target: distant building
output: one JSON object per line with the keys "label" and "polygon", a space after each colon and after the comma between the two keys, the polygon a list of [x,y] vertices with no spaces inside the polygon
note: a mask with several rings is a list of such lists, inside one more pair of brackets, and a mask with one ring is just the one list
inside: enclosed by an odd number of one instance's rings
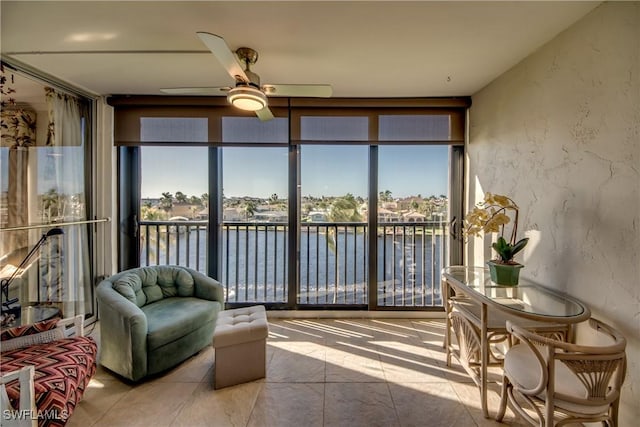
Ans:
{"label": "distant building", "polygon": [[424,215],[414,211],[411,211],[402,215],[405,222],[424,222],[426,219],[426,215]]}
{"label": "distant building", "polygon": [[326,222],[327,220],[327,216],[326,212],[315,211],[308,213],[309,220],[312,222]]}
{"label": "distant building", "polygon": [[378,222],[384,223],[385,222],[399,222],[401,218],[399,214],[396,212],[383,208],[379,208],[378,211]]}
{"label": "distant building", "polygon": [[255,212],[253,219],[257,222],[265,222],[284,223],[288,223],[288,213],[284,211],[262,211],[260,212]]}
{"label": "distant building", "polygon": [[204,220],[208,219],[209,215],[209,210],[208,208],[204,208],[196,213],[196,219]]}
{"label": "distant building", "polygon": [[223,211],[223,221],[244,221],[246,218],[246,213],[245,209],[239,208],[225,208]]}

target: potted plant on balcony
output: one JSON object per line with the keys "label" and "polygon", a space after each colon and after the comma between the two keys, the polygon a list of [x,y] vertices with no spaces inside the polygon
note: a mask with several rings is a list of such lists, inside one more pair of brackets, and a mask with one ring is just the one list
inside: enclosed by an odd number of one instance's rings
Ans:
{"label": "potted plant on balcony", "polygon": [[[519,272],[523,265],[514,261],[514,256],[524,248],[528,242],[528,238],[516,240],[518,228],[518,220],[519,208],[511,198],[487,192],[483,201],[477,204],[475,208],[465,216],[464,225],[464,236],[475,236],[481,233],[500,233],[498,239],[492,244],[492,248],[498,253],[498,258],[487,262],[489,268],[492,281],[498,284],[514,286],[518,284]],[[509,239],[505,239],[505,230],[510,222],[512,224]],[[511,222],[511,214],[514,222]]]}

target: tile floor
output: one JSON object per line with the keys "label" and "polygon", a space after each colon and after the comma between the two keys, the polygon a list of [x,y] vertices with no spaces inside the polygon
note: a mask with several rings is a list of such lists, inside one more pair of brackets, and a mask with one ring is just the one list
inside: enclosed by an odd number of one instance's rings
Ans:
{"label": "tile floor", "polygon": [[[295,426],[362,427],[385,426],[491,426],[500,424],[481,415],[478,389],[457,365],[447,369],[442,345],[444,321],[429,319],[269,319],[270,331],[267,346],[267,379],[216,390],[212,386],[214,351],[209,347],[165,375],[136,385],[125,383],[106,370],[100,367],[67,426],[73,427],[102,426],[257,426],[278,427]],[[490,395],[490,412],[495,415],[499,400],[497,384],[492,384]],[[505,424],[521,426],[508,410]],[[99,326],[90,333],[99,341]]]}

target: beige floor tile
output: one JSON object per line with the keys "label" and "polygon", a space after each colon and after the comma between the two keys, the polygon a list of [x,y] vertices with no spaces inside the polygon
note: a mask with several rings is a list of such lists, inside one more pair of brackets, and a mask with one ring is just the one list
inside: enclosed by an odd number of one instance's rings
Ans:
{"label": "beige floor tile", "polygon": [[429,357],[437,361],[441,364],[446,365],[446,354],[444,349],[442,348],[440,343],[436,344],[431,342],[422,341],[422,345],[428,350],[430,356]]}
{"label": "beige floor tile", "polygon": [[212,346],[209,346],[171,370],[157,378],[157,382],[202,382],[206,377],[214,362],[214,350]]}
{"label": "beige floor tile", "polygon": [[409,340],[377,340],[372,342],[378,347],[378,351],[383,354],[398,358],[400,360],[407,358],[422,357],[432,359],[436,361],[443,358],[431,349],[423,342],[418,339],[411,339]]}
{"label": "beige floor tile", "polygon": [[266,382],[314,383],[325,381],[325,366],[326,346],[313,343],[308,344],[296,343],[278,343],[280,347],[275,347],[275,343],[268,346],[272,348],[272,356],[267,368]]}
{"label": "beige floor tile", "polygon": [[[428,319],[275,319],[269,322],[270,334],[267,343],[267,375],[265,379],[218,390],[212,388],[214,349],[208,348],[166,373],[136,385],[123,380],[111,372],[99,366],[90,387],[68,422],[70,427],[81,426],[231,426],[235,427],[340,426],[498,426],[498,422],[483,417],[480,407],[479,391],[470,378],[455,360],[447,368],[443,346],[444,321]],[[492,369],[489,402],[490,413],[494,417],[499,404],[499,369]],[[508,409],[504,425],[523,426]],[[92,334],[99,343],[99,328],[94,328]]]}
{"label": "beige floor tile", "polygon": [[442,348],[445,328],[445,323],[444,319],[414,319],[412,322],[413,327],[415,328],[418,335],[420,336],[421,340],[437,344]]}
{"label": "beige floor tile", "polygon": [[452,357],[451,366],[446,366],[446,362],[442,362],[442,368],[444,369],[445,375],[448,380],[453,382],[468,383],[472,383],[473,381],[469,375],[457,361]]}
{"label": "beige floor tile", "polygon": [[370,319],[370,326],[374,332],[375,338],[383,340],[390,340],[407,342],[413,339],[418,340],[421,338],[419,333],[414,326],[412,320],[408,319],[404,320],[396,319]]}
{"label": "beige floor tile", "polygon": [[243,427],[247,425],[258,395],[265,382],[254,381],[249,383],[214,390],[212,384],[202,382],[187,400],[176,416],[172,426],[177,427],[206,427],[210,426],[229,427]]}
{"label": "beige floor tile", "polygon": [[104,380],[110,380],[121,379],[116,374],[110,371],[99,364],[99,358],[97,364],[96,372],[93,377],[93,379]]}
{"label": "beige floor tile", "polygon": [[124,383],[116,379],[101,380],[94,377],[84,393],[81,401],[76,407],[67,425],[70,427],[87,427],[93,425],[101,418],[121,399],[132,389],[132,386]]}
{"label": "beige floor tile", "polygon": [[390,349],[384,348],[380,354],[380,358],[386,381],[390,383],[419,382],[441,382],[446,381],[446,370],[433,358],[419,354],[412,354],[408,352],[395,352]]}
{"label": "beige floor tile", "polygon": [[476,425],[470,414],[459,400],[457,395],[448,381],[439,383],[419,383],[389,384],[390,390],[400,422],[403,427],[423,426],[438,427],[464,427]]}
{"label": "beige floor tile", "polygon": [[366,343],[374,338],[372,332],[367,328],[368,320],[362,319],[350,319],[346,321],[339,319],[299,319],[298,322],[306,327],[324,335],[326,345],[330,346],[346,342],[357,344]]}
{"label": "beige floor tile", "polygon": [[344,344],[327,347],[326,358],[325,379],[327,383],[336,382],[355,382],[359,383],[372,382],[384,382],[385,378],[384,371],[375,345],[360,345],[356,344],[346,345]]}
{"label": "beige floor tile", "polygon": [[326,383],[325,388],[324,417],[324,425],[334,427],[377,427],[391,427],[400,425],[387,383]]}
{"label": "beige floor tile", "polygon": [[303,319],[278,319],[269,321],[269,333],[268,340],[271,342],[310,342],[325,343],[326,339],[324,333],[317,328],[313,323],[309,324]]}
{"label": "beige floor tile", "polygon": [[376,338],[394,337],[398,339],[406,339],[413,336],[417,336],[414,330],[408,327],[410,324],[410,320],[397,320],[375,319],[332,319],[335,323],[344,327],[371,337]]}
{"label": "beige floor tile", "polygon": [[145,427],[151,426],[156,427],[169,426],[175,418],[178,412],[198,386],[198,383],[172,383],[153,381],[135,387],[127,393],[101,418],[95,425],[101,427],[112,427],[121,426],[132,427],[136,426]]}
{"label": "beige floor tile", "polygon": [[263,387],[258,395],[255,405],[247,426],[252,427],[323,427],[324,384],[320,383],[305,384],[299,383],[264,383]]}
{"label": "beige floor tile", "polygon": [[[479,427],[490,426],[496,426],[503,425],[495,420],[500,401],[500,387],[494,383],[490,384],[488,390],[488,405],[490,418],[484,418],[481,408],[480,397],[480,393],[478,387],[473,383],[464,383],[450,382],[458,397],[467,409],[476,423]],[[520,421],[516,420],[512,411],[507,409],[503,423],[517,427],[528,425]]]}

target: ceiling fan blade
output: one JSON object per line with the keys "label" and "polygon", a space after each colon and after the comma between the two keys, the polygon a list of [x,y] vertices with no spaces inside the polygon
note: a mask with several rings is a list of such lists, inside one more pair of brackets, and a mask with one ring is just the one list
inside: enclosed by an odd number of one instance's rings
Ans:
{"label": "ceiling fan blade", "polygon": [[248,83],[249,80],[244,70],[237,60],[235,55],[228,46],[223,38],[217,35],[205,32],[197,32],[198,36],[214,55],[231,76],[235,80],[240,79]]}
{"label": "ceiling fan blade", "polygon": [[176,95],[222,95],[227,92],[232,88],[229,87],[186,87],[182,88],[163,88],[159,90],[165,94]]}
{"label": "ceiling fan blade", "polygon": [[319,97],[323,98],[332,96],[332,88],[330,85],[320,84],[313,84],[309,85],[299,84],[266,84],[262,86],[267,96],[303,97]]}
{"label": "ceiling fan blade", "polygon": [[265,107],[260,110],[255,111],[256,116],[262,121],[267,121],[273,119],[274,117],[271,111],[268,107]]}

